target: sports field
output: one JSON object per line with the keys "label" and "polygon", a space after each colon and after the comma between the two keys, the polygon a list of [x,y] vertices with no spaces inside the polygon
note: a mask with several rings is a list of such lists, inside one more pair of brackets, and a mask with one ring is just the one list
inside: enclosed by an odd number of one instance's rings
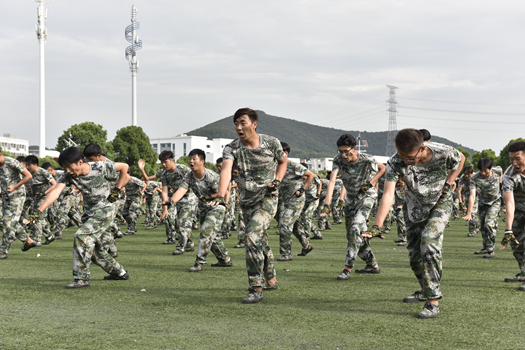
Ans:
{"label": "sports field", "polygon": [[[103,281],[105,272],[93,264],[91,270],[91,287],[68,291],[63,287],[72,281],[72,228],[65,230],[63,240],[22,253],[19,240],[12,247],[8,259],[0,261],[0,349],[359,349],[517,349],[525,347],[522,331],[525,327],[524,306],[525,292],[518,292],[519,283],[504,283],[502,279],[520,272],[510,249],[496,252],[495,259],[484,259],[472,252],[481,248],[481,236],[468,238],[464,221],[452,221],[452,227],[446,230],[444,241],[444,272],[442,287],[441,315],[437,319],[421,320],[415,317],[424,304],[405,304],[400,300],[419,288],[409,267],[406,248],[392,243],[398,237],[394,229],[384,240],[372,239],[372,246],[382,270],[380,275],[361,275],[353,273],[349,281],[337,281],[336,276],[343,270],[346,247],[344,225],[333,225],[332,230],[323,232],[325,239],[312,241],[315,248],[307,257],[298,257],[300,246],[294,237],[292,262],[276,262],[279,290],[264,292],[264,301],[253,305],[241,304],[248,288],[243,249],[233,249],[237,232],[225,242],[235,265],[230,268],[211,268],[216,258],[211,254],[203,271],[198,273],[186,272],[194,263],[195,252],[173,257],[174,245],[161,245],[165,238],[163,227],[148,231],[138,224],[138,234],[117,240],[119,255],[117,259],[131,273],[129,281]],[[270,245],[278,258],[278,239],[273,221],[270,233]],[[355,267],[364,268],[364,262],[358,259]],[[503,227],[501,222],[497,242],[501,239]],[[194,241],[198,241],[198,231],[194,231]]]}

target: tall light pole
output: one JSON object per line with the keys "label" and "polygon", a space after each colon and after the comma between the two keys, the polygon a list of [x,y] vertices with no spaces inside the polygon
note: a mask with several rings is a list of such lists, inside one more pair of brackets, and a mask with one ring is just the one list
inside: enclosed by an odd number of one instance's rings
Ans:
{"label": "tall light pole", "polygon": [[393,155],[397,152],[394,140],[397,133],[397,124],[396,120],[397,114],[397,106],[398,104],[396,100],[395,90],[398,88],[394,86],[388,85],[387,86],[389,89],[389,100],[385,101],[389,103],[389,107],[387,110],[389,114],[389,121],[387,137],[386,154],[389,157]]}
{"label": "tall light pole", "polygon": [[136,33],[136,30],[140,29],[140,24],[137,20],[137,11],[135,5],[133,5],[131,11],[131,24],[125,28],[125,37],[127,41],[132,45],[126,48],[125,53],[126,58],[129,62],[130,70],[132,74],[132,125],[137,126],[137,99],[136,80],[136,76],[138,71],[139,63],[136,56],[136,51],[142,48],[142,42]]}
{"label": "tall light pole", "polygon": [[45,53],[44,48],[47,37],[46,18],[47,20],[47,9],[43,6],[50,1],[48,0],[35,0],[38,5],[37,11],[38,17],[38,22],[36,26],[36,32],[40,48],[40,130],[39,153],[39,157],[45,157],[45,87]]}

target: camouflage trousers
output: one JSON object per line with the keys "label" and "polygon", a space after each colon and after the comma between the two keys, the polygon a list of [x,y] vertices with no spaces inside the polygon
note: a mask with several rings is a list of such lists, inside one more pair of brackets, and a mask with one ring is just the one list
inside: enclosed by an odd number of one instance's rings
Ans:
{"label": "camouflage trousers", "polygon": [[146,206],[146,214],[145,221],[146,223],[150,223],[155,225],[159,222],[159,217],[157,216],[158,212],[158,206],[160,203],[159,196],[157,195],[150,195],[146,194],[145,196]]}
{"label": "camouflage trousers", "polygon": [[477,194],[476,197],[472,211],[472,220],[468,220],[469,233],[474,234],[476,234],[476,230],[479,226],[480,219],[479,218],[478,209],[479,205],[478,196]]}
{"label": "camouflage trousers", "polygon": [[231,229],[232,223],[234,222],[235,216],[235,201],[231,199],[229,200],[228,206],[225,211],[225,213],[223,221],[221,228],[222,233],[225,234],[229,234]]}
{"label": "camouflage trousers", "polygon": [[334,195],[332,199],[331,206],[333,222],[334,224],[338,224],[342,223],[340,210],[337,208],[338,200],[339,202],[340,193],[336,196],[335,192]]}
{"label": "camouflage trousers", "polygon": [[428,299],[439,299],[443,296],[440,290],[440,282],[442,274],[442,252],[443,234],[452,210],[452,201],[449,194],[449,198],[445,198],[438,201],[436,205],[431,209],[427,220],[419,223],[411,223],[407,216],[407,247],[409,254],[409,259],[410,265],[423,291],[423,296]]}
{"label": "camouflage trousers", "polygon": [[218,260],[220,262],[228,262],[230,259],[228,252],[219,234],[219,229],[223,221],[226,207],[222,206],[213,206],[200,211],[200,226],[201,230],[199,239],[196,262],[197,263],[205,264],[210,250],[211,250]]}
{"label": "camouflage trousers", "polygon": [[184,250],[193,246],[192,222],[195,209],[193,201],[185,199],[178,202],[174,205],[172,205],[168,211],[168,216],[165,221],[167,240],[171,242],[175,241],[177,236],[178,242],[176,249]]}
{"label": "camouflage trousers", "polygon": [[323,208],[325,201],[326,196],[322,196],[318,199],[320,204],[316,212],[316,217],[318,220],[318,229],[321,231],[327,229],[331,229],[331,226],[329,221],[329,217],[328,215],[324,216],[320,216],[322,208]]}
{"label": "camouflage trousers", "polygon": [[123,216],[123,212],[125,200],[125,198],[119,198],[116,203],[118,203],[117,207],[116,216],[115,220],[125,221],[124,217]]}
{"label": "camouflage trousers", "polygon": [[309,245],[309,240],[308,236],[305,236],[303,231],[299,229],[299,225],[300,217],[304,207],[305,201],[305,196],[304,194],[299,197],[294,195],[290,198],[280,202],[280,219],[279,224],[280,246],[280,254],[283,256],[292,256],[292,233],[300,242],[302,247],[305,248]]}
{"label": "camouflage trousers", "polygon": [[138,195],[136,196],[128,196],[124,204],[123,216],[126,221],[128,225],[128,231],[136,230],[136,223],[138,216],[138,211],[140,210],[142,203],[142,196]]}
{"label": "camouflage trousers", "polygon": [[7,254],[12,243],[17,239],[25,243],[29,236],[19,221],[21,216],[25,200],[25,195],[20,195],[16,194],[9,196],[7,194],[3,194],[2,199],[3,203],[2,218],[3,234],[0,243],[0,252]]}
{"label": "camouflage trousers", "polygon": [[89,267],[92,262],[99,266],[111,275],[122,275],[125,269],[113,258],[108,253],[104,248],[101,240],[101,236],[106,233],[111,222],[113,221],[115,213],[115,206],[110,206],[103,210],[99,210],[91,215],[84,214],[82,217],[82,224],[76,232],[74,236],[73,257],[73,276],[75,280],[89,280],[89,276],[90,272]]}
{"label": "camouflage trousers", "polygon": [[453,218],[459,218],[459,199],[457,196],[453,196],[453,200],[452,211]]}
{"label": "camouflage trousers", "polygon": [[[37,242],[41,242],[42,234],[47,239],[53,236],[46,218],[47,218],[48,209],[44,210],[41,218],[33,224],[29,225],[31,232],[31,238]],[[37,210],[44,201],[46,196],[39,198],[34,198],[33,203],[32,209]]]}
{"label": "camouflage trousers", "polygon": [[249,285],[253,287],[262,287],[266,281],[273,279],[276,275],[274,267],[274,256],[268,244],[268,237],[267,230],[277,210],[277,198],[273,197],[265,196],[261,201],[252,206],[242,206],[244,222],[246,226],[245,237],[246,266],[248,275]]}
{"label": "camouflage trousers", "polygon": [[244,241],[245,239],[245,233],[246,227],[245,225],[243,213],[241,209],[240,208],[240,204],[237,203],[236,205],[236,209],[237,207],[239,208],[238,215],[238,240],[240,241]]}
{"label": "camouflage trousers", "polygon": [[58,214],[58,210],[60,206],[60,201],[56,199],[48,208],[48,212],[47,219],[49,223],[52,227],[56,227],[58,223],[59,219]]}
{"label": "camouflage trousers", "polygon": [[525,212],[516,210],[514,214],[514,219],[512,227],[512,230],[515,236],[519,243],[517,244],[511,240],[510,245],[512,249],[513,254],[517,262],[520,269],[521,275],[525,277]]}
{"label": "camouflage trousers", "polygon": [[62,231],[68,226],[70,219],[77,226],[81,226],[81,216],[78,210],[79,200],[80,202],[80,197],[76,197],[75,195],[66,195],[63,199],[59,206],[58,213],[59,220],[57,226],[57,233]]}
{"label": "camouflage trousers", "polygon": [[373,207],[375,198],[371,197],[365,197],[353,203],[346,203],[345,208],[345,223],[348,243],[347,248],[345,262],[345,266],[353,267],[355,262],[356,256],[359,256],[362,260],[366,262],[367,266],[377,266],[377,261],[371,249],[369,238],[363,238],[362,233],[367,231],[367,220]]}
{"label": "camouflage trousers", "polygon": [[492,205],[483,205],[479,206],[478,211],[479,216],[480,220],[480,228],[482,236],[483,242],[483,248],[490,252],[494,251],[494,248],[496,239],[496,235],[498,227],[498,221],[499,219],[498,214],[500,210],[500,201],[498,200]]}
{"label": "camouflage trousers", "polygon": [[299,224],[299,228],[303,233],[305,237],[310,238],[310,233],[314,231],[315,226],[313,223],[313,217],[316,209],[317,209],[319,203],[319,199],[312,201],[306,201],[302,212]]}
{"label": "camouflage trousers", "polygon": [[397,215],[396,216],[396,222],[398,237],[399,240],[406,240],[406,224],[405,220],[406,212],[405,214],[406,207],[404,204],[403,208],[399,209],[396,210]]}

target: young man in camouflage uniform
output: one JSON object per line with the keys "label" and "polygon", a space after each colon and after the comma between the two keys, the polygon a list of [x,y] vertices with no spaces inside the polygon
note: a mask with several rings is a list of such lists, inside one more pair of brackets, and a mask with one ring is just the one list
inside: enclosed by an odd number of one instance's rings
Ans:
{"label": "young man in camouflage uniform", "polygon": [[345,223],[348,242],[345,261],[345,266],[342,272],[336,279],[341,280],[348,280],[357,255],[366,262],[366,268],[354,271],[358,273],[368,273],[375,274],[380,273],[380,268],[370,247],[369,240],[362,235],[367,231],[367,221],[377,196],[375,185],[386,169],[383,164],[377,162],[371,155],[357,152],[356,139],[350,134],[344,134],[337,140],[338,153],[333,161],[332,171],[323,209],[323,215],[329,214],[330,206],[337,176],[340,173],[346,192],[345,215]]}
{"label": "young man in camouflage uniform", "polygon": [[177,246],[172,255],[180,255],[187,251],[194,251],[193,237],[192,232],[192,225],[194,206],[193,202],[196,197],[191,190],[186,193],[182,199],[178,201],[176,205],[169,206],[169,200],[170,194],[177,191],[184,178],[191,170],[185,165],[175,163],[173,151],[164,151],[158,156],[164,170],[161,174],[163,207],[163,213],[160,220],[165,219],[167,238],[166,244],[170,243],[175,241],[175,235],[177,231],[179,233]]}
{"label": "young man in camouflage uniform", "polygon": [[157,181],[148,181],[147,186],[145,190],[144,195],[146,203],[146,216],[144,225],[146,229],[152,229],[158,226],[157,206],[160,201],[158,201],[159,196],[158,193],[162,191],[161,188],[161,183]]}
{"label": "young man in camouflage uniform", "polygon": [[237,110],[233,118],[236,131],[239,137],[224,148],[223,155],[223,171],[221,172],[218,195],[214,200],[214,204],[224,203],[230,184],[232,166],[234,162],[239,168],[238,189],[240,196],[240,203],[246,226],[245,238],[246,250],[246,263],[250,288],[247,296],[243,299],[243,303],[257,303],[263,299],[262,291],[263,287],[268,290],[277,289],[276,274],[275,274],[273,253],[268,245],[268,236],[266,231],[277,210],[277,197],[280,183],[285,174],[288,160],[278,139],[273,137],[256,133],[258,118],[256,111],[247,108]]}
{"label": "young man in camouflage uniform", "polygon": [[[517,275],[509,278],[505,278],[505,282],[525,282],[525,148],[525,142],[518,141],[509,145],[508,150],[511,163],[503,175],[503,183],[502,188],[504,200],[506,208],[505,219],[505,234],[500,246],[500,250],[504,249],[510,241],[513,254],[518,264],[520,271]],[[519,287],[519,291],[525,291],[525,283]]]}
{"label": "young man in camouflage uniform", "polygon": [[370,237],[381,236],[381,227],[392,205],[397,180],[401,178],[406,185],[405,205],[407,206],[407,248],[409,252],[409,259],[411,267],[422,289],[403,299],[404,302],[417,302],[426,300],[424,308],[416,317],[421,318],[433,318],[439,315],[439,299],[443,298],[440,289],[440,282],[442,274],[442,251],[443,233],[448,222],[452,208],[451,198],[452,194],[451,187],[463,166],[465,159],[462,153],[452,147],[437,143],[429,142],[423,143],[423,135],[417,129],[404,129],[399,131],[395,138],[397,153],[390,158],[387,164],[385,188],[374,225],[366,235]]}
{"label": "young man in camouflage uniform", "polygon": [[[473,206],[475,202],[479,203],[478,211],[479,217],[479,223],[481,230],[483,242],[483,246],[481,250],[474,253],[477,254],[483,254],[483,258],[493,258],[495,255],[494,249],[500,209],[501,199],[500,185],[503,173],[500,166],[492,168],[492,160],[481,158],[478,163],[478,171],[470,180],[470,195],[467,215],[462,218],[468,221],[472,221]],[[480,199],[476,201],[476,196]]]}
{"label": "young man in camouflage uniform", "polygon": [[[277,261],[292,261],[292,233],[300,242],[302,247],[301,256],[305,256],[315,248],[310,244],[309,235],[300,229],[300,217],[305,204],[305,191],[313,180],[314,174],[300,164],[290,161],[288,161],[286,172],[281,182],[279,190],[280,215],[279,222],[280,248],[281,257]],[[281,142],[282,149],[288,158],[290,150],[289,144]],[[305,175],[307,181],[302,181]]]}
{"label": "young man in camouflage uniform", "polygon": [[[471,204],[467,202],[470,200],[470,181],[474,174],[471,166],[465,167],[463,175],[459,179],[459,187],[458,191],[459,195],[459,204],[466,212],[466,208]],[[479,206],[478,201],[479,196],[475,196],[475,202],[471,205],[473,206],[473,210],[471,215],[472,219],[468,221],[469,232],[467,236],[470,237],[474,237],[478,230],[479,223],[478,206]]]}
{"label": "young man in camouflage uniform", "polygon": [[189,270],[189,272],[198,272],[202,270],[208,255],[211,250],[219,262],[212,265],[212,267],[231,267],[232,263],[227,250],[219,235],[219,231],[223,221],[225,210],[225,206],[220,205],[216,206],[208,205],[217,195],[219,180],[218,174],[204,167],[205,161],[205,153],[200,149],[193,149],[189,154],[189,164],[192,171],[186,174],[178,189],[171,198],[172,205],[180,200],[191,189],[199,199],[199,209],[201,233],[200,234],[197,252],[197,257],[194,264]]}
{"label": "young man in camouflage uniform", "polygon": [[[64,150],[59,157],[59,163],[66,169],[66,173],[61,176],[59,182],[49,194],[38,210],[30,219],[34,220],[41,216],[43,211],[57,199],[64,188],[68,185],[73,184],[82,192],[84,208],[81,227],[75,232],[73,252],[73,274],[74,282],[66,286],[67,289],[89,287],[89,265],[93,262],[103,268],[109,275],[105,276],[104,280],[129,280],[129,275],[126,271],[103,247],[100,239],[102,234],[106,231],[114,218],[115,212],[114,204],[121,190],[126,185],[128,165],[124,163],[102,162],[84,162],[84,155],[81,150],[75,147],[71,147]],[[116,177],[117,170],[120,174],[116,186],[111,190],[110,185]]]}
{"label": "young man in camouflage uniform", "polygon": [[[53,189],[56,184],[56,182],[48,172],[42,168],[38,166],[38,158],[33,155],[28,155],[25,160],[27,170],[29,170],[32,176],[31,182],[32,194],[33,197],[32,210],[36,210],[43,202],[48,193]],[[49,244],[55,240],[55,236],[51,231],[46,218],[48,211],[45,211],[44,216],[30,226],[32,239],[37,242],[41,242],[42,233],[46,240],[43,245]]]}
{"label": "young man in camouflage uniform", "polygon": [[[137,231],[136,226],[136,222],[138,217],[137,210],[141,208],[142,204],[144,191],[146,190],[147,184],[141,180],[131,175],[129,181],[125,186],[126,196],[126,200],[124,206],[123,215],[128,225],[128,228],[124,235],[134,235]],[[129,176],[129,170],[128,173]]]}
{"label": "young man in camouflage uniform", "polygon": [[[313,230],[314,225],[313,222],[313,216],[319,204],[319,199],[322,188],[321,181],[318,176],[314,174],[314,177],[312,181],[305,191],[305,204],[299,220],[299,229],[301,233],[307,237],[310,237],[310,234]],[[300,163],[307,169],[308,169],[307,163]],[[308,179],[303,175],[303,182]]]}
{"label": "young man in camouflage uniform", "polygon": [[[314,224],[312,227],[312,235],[311,239],[322,239],[324,238],[321,233],[322,228],[324,224],[322,223],[327,220],[328,220],[326,216],[322,216],[320,215],[325,201],[327,189],[328,189],[329,179],[324,179],[320,179],[321,183],[321,190],[319,198],[319,204],[314,214],[314,219],[317,219],[317,225]],[[326,176],[329,178],[328,171]]]}
{"label": "young man in camouflage uniform", "polygon": [[24,186],[32,177],[29,171],[23,167],[21,163],[14,159],[0,154],[0,187],[3,204],[2,221],[3,234],[0,243],[0,259],[6,259],[8,256],[9,249],[16,238],[25,243],[21,251],[26,251],[33,247],[37,247],[37,242],[33,241],[20,223],[20,217],[22,213],[26,195]]}

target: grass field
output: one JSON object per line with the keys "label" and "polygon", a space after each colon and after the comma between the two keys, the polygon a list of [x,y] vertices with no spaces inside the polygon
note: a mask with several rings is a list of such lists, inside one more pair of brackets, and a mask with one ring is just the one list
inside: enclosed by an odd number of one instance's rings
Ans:
{"label": "grass field", "polygon": [[[73,229],[66,229],[63,240],[22,253],[19,240],[12,246],[9,258],[0,262],[0,349],[321,349],[517,349],[525,346],[521,331],[525,325],[523,310],[525,293],[517,290],[519,283],[504,283],[502,279],[520,272],[510,249],[496,252],[495,259],[484,259],[472,252],[481,248],[481,237],[467,238],[467,228],[463,221],[453,221],[444,238],[444,272],[442,283],[441,315],[437,319],[421,320],[415,317],[424,304],[402,304],[401,299],[419,288],[409,267],[406,249],[393,243],[397,236],[394,229],[384,240],[374,239],[371,245],[383,271],[378,275],[352,274],[350,281],[335,280],[343,268],[346,248],[344,225],[334,225],[332,230],[323,232],[325,239],[312,241],[315,248],[307,257],[298,257],[300,246],[294,237],[292,262],[276,262],[279,290],[265,292],[263,302],[245,306],[241,301],[248,289],[243,249],[234,249],[236,233],[225,242],[235,265],[231,268],[212,268],[215,258],[211,253],[204,271],[197,273],[186,272],[194,263],[195,252],[173,257],[174,245],[161,245],[165,238],[163,227],[148,231],[140,228],[136,235],[117,240],[119,251],[118,261],[129,271],[131,278],[127,281],[103,281],[105,272],[93,264],[91,270],[91,287],[68,291],[63,287],[72,281],[71,267]],[[278,258],[278,236],[270,229],[270,245]],[[364,262],[358,259],[355,267],[364,268]],[[500,222],[499,243],[503,226]],[[194,231],[195,242],[199,231]]]}

